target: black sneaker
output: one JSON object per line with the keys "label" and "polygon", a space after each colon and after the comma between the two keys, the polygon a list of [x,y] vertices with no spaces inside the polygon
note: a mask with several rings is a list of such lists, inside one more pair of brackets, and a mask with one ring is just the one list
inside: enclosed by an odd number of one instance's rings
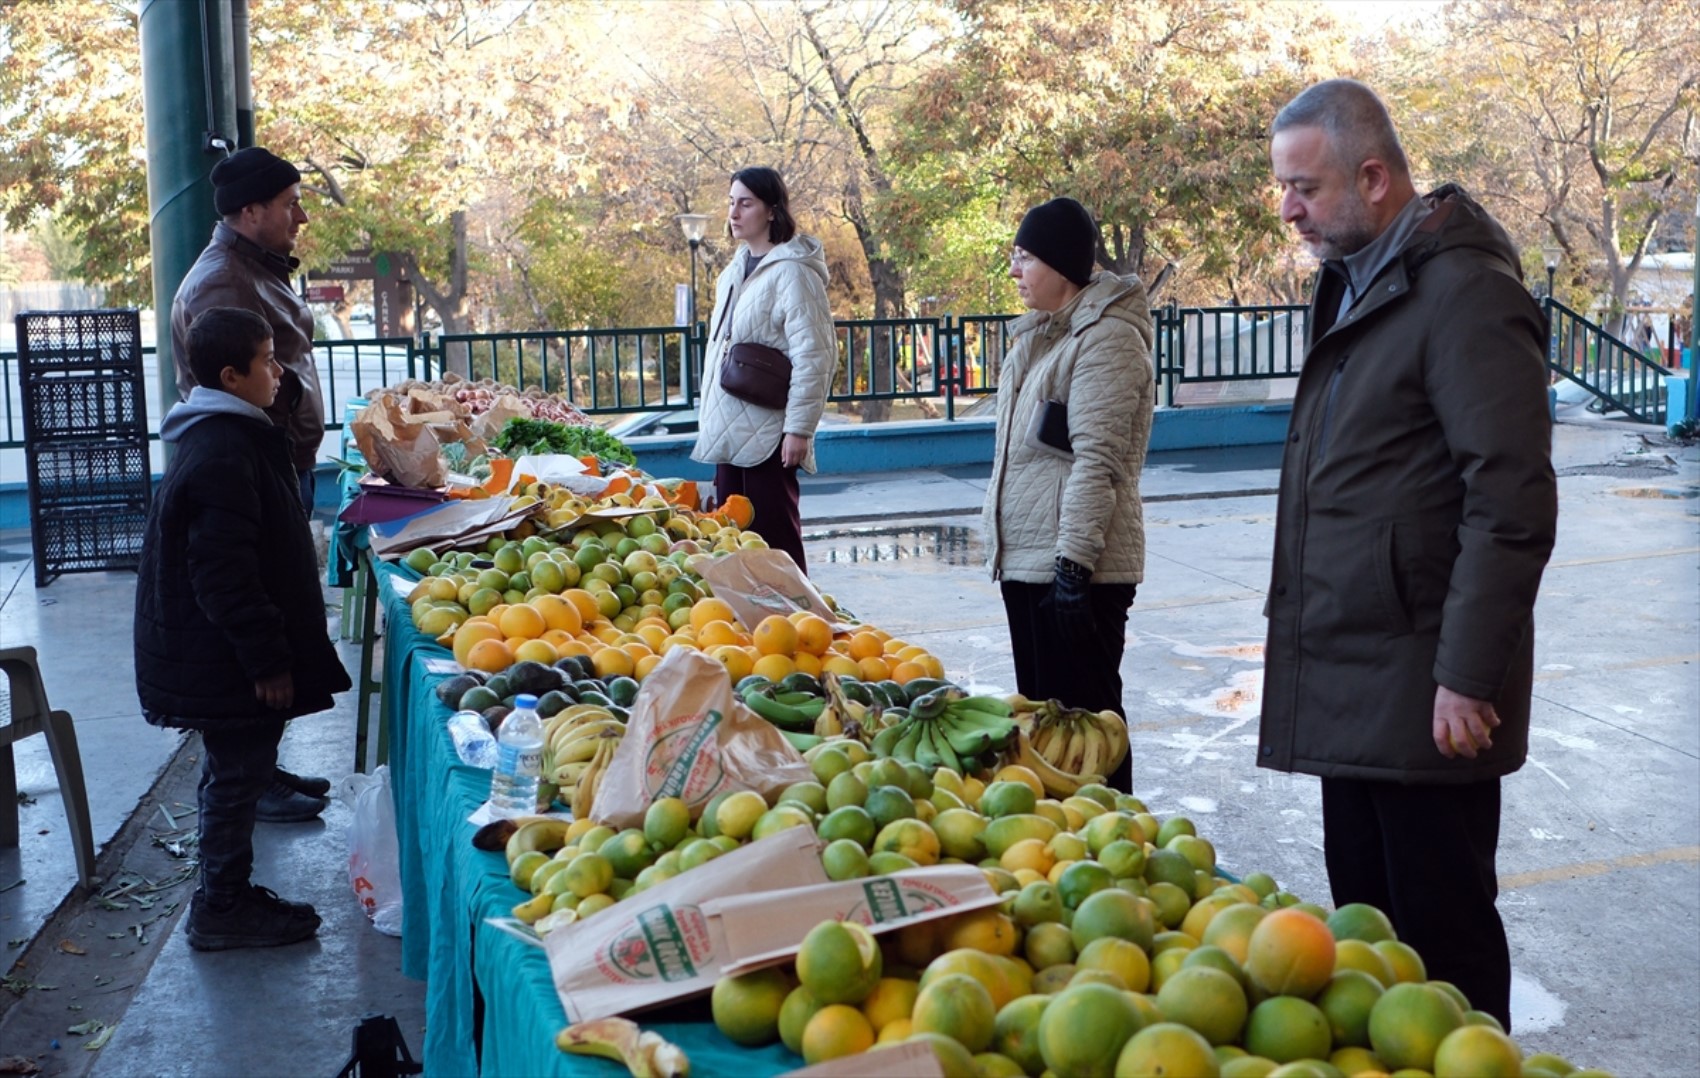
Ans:
{"label": "black sneaker", "polygon": [[304,794],[280,781],[274,781],[262,796],[256,806],[256,819],[263,822],[303,822],[317,818],[329,804],[329,798]]}
{"label": "black sneaker", "polygon": [[310,797],[323,797],[329,794],[331,786],[329,779],[321,777],[297,775],[281,768],[275,768],[274,780]]}
{"label": "black sneaker", "polygon": [[290,945],[313,938],[321,922],[310,904],[287,902],[265,887],[251,886],[227,906],[217,909],[206,902],[204,892],[196,891],[191,900],[186,933],[189,946],[197,952]]}

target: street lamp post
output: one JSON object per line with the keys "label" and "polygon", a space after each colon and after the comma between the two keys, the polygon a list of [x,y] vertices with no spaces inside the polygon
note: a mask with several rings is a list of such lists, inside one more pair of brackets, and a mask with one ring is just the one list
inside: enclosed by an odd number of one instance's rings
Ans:
{"label": "street lamp post", "polygon": [[688,324],[682,356],[682,368],[681,375],[686,403],[690,402],[694,396],[692,388],[693,368],[690,344],[696,339],[697,327],[697,272],[698,252],[704,236],[709,219],[708,215],[695,213],[675,215],[690,248],[690,267],[691,273],[688,309]]}
{"label": "street lamp post", "polygon": [[1554,299],[1554,283],[1556,270],[1561,260],[1563,252],[1562,248],[1555,244],[1549,244],[1542,247],[1545,268],[1547,275],[1547,296],[1549,300]]}

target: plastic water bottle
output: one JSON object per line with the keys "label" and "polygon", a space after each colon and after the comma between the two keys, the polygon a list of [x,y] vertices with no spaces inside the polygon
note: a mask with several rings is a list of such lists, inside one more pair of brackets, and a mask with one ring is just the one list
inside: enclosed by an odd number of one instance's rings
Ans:
{"label": "plastic water bottle", "polygon": [[492,773],[490,802],[494,811],[509,817],[536,814],[543,745],[543,726],[536,711],[537,699],[534,695],[518,695],[514,708],[498,728],[496,765]]}
{"label": "plastic water bottle", "polygon": [[463,710],[454,714],[446,724],[460,760],[466,765],[489,769],[494,768],[498,758],[498,748],[496,740],[482,714],[471,710]]}

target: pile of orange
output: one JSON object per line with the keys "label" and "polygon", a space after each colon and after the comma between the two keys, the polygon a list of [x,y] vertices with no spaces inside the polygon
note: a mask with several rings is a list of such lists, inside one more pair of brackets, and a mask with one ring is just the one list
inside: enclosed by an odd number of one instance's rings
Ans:
{"label": "pile of orange", "polygon": [[654,614],[634,618],[629,610],[610,615],[612,593],[572,588],[558,595],[540,595],[521,603],[500,604],[467,619],[440,639],[452,645],[457,661],[467,668],[496,673],[523,659],[550,663],[569,655],[588,655],[600,677],[631,676],[641,681],[671,648],[683,646],[700,650],[723,664],[734,681],[755,673],[776,682],[796,672],[819,676],[826,672],[867,680],[891,679],[903,684],[917,677],[943,677],[943,663],[921,646],[909,644],[869,625],[836,635],[830,622],[807,610],[765,617],[752,631],[739,621],[729,602],[711,596],[700,598],[672,618]]}

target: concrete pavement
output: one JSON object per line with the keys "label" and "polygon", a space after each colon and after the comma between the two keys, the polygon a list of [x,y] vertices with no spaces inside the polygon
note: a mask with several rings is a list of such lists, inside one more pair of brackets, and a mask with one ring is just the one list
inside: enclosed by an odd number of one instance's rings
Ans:
{"label": "concrete pavement", "polygon": [[[1629,1075],[1686,1073],[1700,1049],[1700,702],[1694,675],[1700,652],[1700,450],[1665,447],[1652,430],[1599,419],[1562,413],[1554,451],[1561,478],[1560,541],[1540,597],[1535,716],[1530,765],[1507,781],[1500,868],[1515,965],[1514,1018],[1520,1042]],[[1263,869],[1300,894],[1326,899],[1315,780],[1256,770],[1252,757],[1261,682],[1262,592],[1267,576],[1279,447],[1153,454],[1144,477],[1149,557],[1122,667],[1134,729],[1135,788],[1160,814],[1189,814],[1235,872]],[[97,1014],[102,986],[87,984],[56,1019],[64,1028],[94,1016],[118,1028],[99,1056],[73,1050],[86,1039],[60,1032],[61,1050],[18,1040],[20,1006],[0,1017],[7,1052],[41,1058],[61,1073],[162,1073],[326,1073],[340,1065],[354,1019],[367,1008],[395,1012],[417,1050],[423,986],[400,977],[394,942],[372,931],[352,903],[343,868],[346,809],[334,804],[320,825],[261,828],[260,881],[316,903],[328,921],[318,944],[264,954],[192,955],[166,917],[146,944],[95,938],[141,963],[128,1009]],[[803,502],[813,577],[865,618],[940,655],[951,675],[991,686],[1013,685],[1000,601],[984,570],[976,519],[988,468],[805,479]],[[129,639],[133,578],[124,573],[66,577],[37,592],[30,577],[27,534],[0,534],[0,642],[36,645],[51,698],[76,717],[98,841],[112,848],[102,868],[117,877],[120,830],[141,805],[152,827],[131,825],[141,851],[165,824],[156,806],[193,804],[193,766],[168,770],[181,739],[142,723],[134,704]],[[75,879],[46,743],[37,737],[17,746],[23,845],[0,853],[0,927],[22,981],[75,961],[54,947],[67,923],[41,931]],[[352,757],[352,705],[293,725],[283,748],[286,767],[340,778]]]}

